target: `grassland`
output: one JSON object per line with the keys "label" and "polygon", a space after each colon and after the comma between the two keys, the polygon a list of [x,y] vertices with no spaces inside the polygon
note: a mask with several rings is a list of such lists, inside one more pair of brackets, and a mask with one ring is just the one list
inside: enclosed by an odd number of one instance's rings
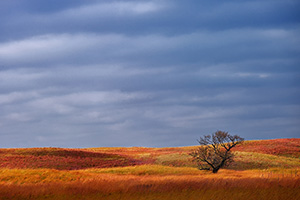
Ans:
{"label": "grassland", "polygon": [[189,199],[193,200],[216,199],[274,199],[300,199],[300,139],[278,139],[276,140],[248,141],[234,149],[235,162],[225,169],[221,169],[217,174],[198,170],[196,164],[192,162],[189,152],[198,147],[154,148],[135,147],[127,148],[98,148],[76,149],[50,148],[4,149],[0,149],[0,199],[122,199],[128,199],[132,200],[139,199],[145,200],[156,199]]}

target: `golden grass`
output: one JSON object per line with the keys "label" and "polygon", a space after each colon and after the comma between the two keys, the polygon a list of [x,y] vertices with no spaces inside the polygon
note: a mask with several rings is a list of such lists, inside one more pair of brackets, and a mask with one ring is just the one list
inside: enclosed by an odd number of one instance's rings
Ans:
{"label": "golden grass", "polygon": [[234,161],[235,159],[235,163],[234,163],[228,168],[233,169],[259,169],[278,168],[292,168],[299,167],[300,165],[300,158],[290,157],[281,156],[266,154],[251,152],[240,152],[236,151],[237,152],[234,152],[235,156]]}
{"label": "golden grass", "polygon": [[45,183],[50,183],[82,181],[93,179],[96,177],[122,177],[120,178],[129,177],[162,177],[160,178],[169,177],[176,177],[187,178],[196,177],[200,179],[208,178],[211,179],[236,179],[259,178],[267,177],[271,179],[286,178],[300,179],[300,168],[287,169],[279,168],[272,168],[265,170],[245,170],[239,171],[233,170],[221,169],[216,175],[208,171],[201,171],[195,168],[187,167],[172,167],[157,165],[141,165],[139,166],[107,168],[96,168],[77,170],[65,170],[43,169],[0,169],[0,184],[22,184]]}
{"label": "golden grass", "polygon": [[[70,171],[63,171],[42,169],[26,170],[16,170],[9,169],[0,173],[1,178],[10,176],[11,181],[4,183],[0,182],[0,197],[3,199],[128,199],[132,200],[141,199],[216,199],[273,199],[296,199],[300,198],[300,180],[299,176],[280,177],[275,174],[266,175],[271,172],[265,172],[265,177],[260,170],[244,171],[220,170],[219,174],[215,174],[199,171],[189,175],[191,168],[180,168],[184,174],[179,174],[168,167],[154,166],[139,166],[141,169],[131,169],[137,172],[142,169],[154,167],[154,170],[160,170],[165,169],[166,171],[158,175],[147,175],[143,174],[134,175],[130,174],[122,175],[106,171],[105,175],[95,169]],[[50,175],[46,180],[41,176]],[[32,180],[25,180],[27,178]]]}
{"label": "golden grass", "polygon": [[0,169],[0,184],[26,184],[47,183],[72,182],[77,180],[81,180],[87,177],[85,174],[76,172],[74,171],[63,171],[51,169]]}
{"label": "golden grass", "polygon": [[[216,174],[206,171],[199,171],[192,162],[188,154],[197,147],[186,147],[154,148],[135,147],[127,148],[118,147],[78,149],[44,148],[20,149],[0,149],[0,156],[3,161],[0,170],[0,200],[13,199],[49,199],[53,200],[82,199],[86,200],[95,199],[113,200],[117,199],[124,200],[158,200],[162,199],[167,200],[204,200],[208,199],[231,200],[245,199],[250,200],[280,200],[289,199],[293,200],[300,199],[300,162],[298,149],[299,139],[286,139],[271,141],[248,141],[234,152],[236,163],[229,168],[222,169]],[[130,161],[136,159],[137,166],[134,161],[123,167],[119,165],[113,165],[118,167],[99,168],[102,161],[107,163],[107,159],[113,159],[117,164],[124,159]],[[64,164],[71,169],[79,170],[65,170],[69,168],[59,168],[55,166]],[[97,165],[90,165],[99,159],[103,160]],[[292,143],[292,150],[287,147],[288,143]],[[22,158],[24,163],[18,162]]]}
{"label": "golden grass", "polygon": [[104,174],[104,173],[108,174],[129,175],[134,175],[138,176],[145,175],[159,175],[163,176],[170,175],[199,175],[204,173],[203,171],[201,172],[197,169],[196,168],[178,167],[173,167],[157,165],[140,165],[140,166],[120,167],[112,168],[92,169],[80,170],[81,172],[96,173],[100,173]]}

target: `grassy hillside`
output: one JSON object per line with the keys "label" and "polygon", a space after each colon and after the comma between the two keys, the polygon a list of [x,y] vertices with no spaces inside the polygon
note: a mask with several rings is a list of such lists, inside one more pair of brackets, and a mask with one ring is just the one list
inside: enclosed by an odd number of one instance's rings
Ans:
{"label": "grassy hillside", "polygon": [[155,148],[134,147],[128,148],[91,148],[81,149],[47,148],[0,149],[0,199],[133,199],[242,199],[300,199],[300,139],[278,139],[274,140],[248,141],[234,149],[235,162],[226,169],[221,169],[216,175],[210,172],[198,170],[188,154],[198,146],[185,147]]}
{"label": "grassy hillside", "polygon": [[[143,165],[150,165],[174,167],[186,167],[197,168],[196,164],[193,162],[189,153],[198,147],[196,146],[188,147],[153,148],[135,147],[126,148],[124,147],[110,148],[105,147],[99,148],[76,149],[54,148],[38,148],[0,149],[0,168],[11,169],[41,169],[74,170],[96,168],[109,168],[130,166]],[[235,156],[235,162],[230,165],[227,169],[238,170],[247,170],[279,168],[284,169],[291,169],[300,167],[300,139],[278,139],[274,140],[247,141],[233,149]]]}
{"label": "grassy hillside", "polygon": [[138,164],[143,164],[139,161],[129,157],[116,154],[102,153],[96,152],[92,152],[85,150],[73,149],[51,148],[27,148],[23,149],[0,149],[0,168],[20,168],[24,169],[28,168],[32,169],[41,168],[46,168],[64,170],[68,170],[81,169],[95,167],[100,168],[107,167],[126,166],[130,166]]}
{"label": "grassy hillside", "polygon": [[[266,169],[274,167],[290,168],[299,167],[300,165],[300,139],[277,139],[273,140],[247,141],[233,149],[235,156],[235,163],[228,167],[228,169],[242,170],[251,169]],[[188,147],[164,148],[144,148],[140,147],[124,148],[89,148],[88,151],[105,153],[129,156],[142,162],[168,166],[173,166],[180,167],[184,166],[189,167],[196,167],[195,162],[194,164],[188,154],[198,147],[196,146],[192,146]]]}

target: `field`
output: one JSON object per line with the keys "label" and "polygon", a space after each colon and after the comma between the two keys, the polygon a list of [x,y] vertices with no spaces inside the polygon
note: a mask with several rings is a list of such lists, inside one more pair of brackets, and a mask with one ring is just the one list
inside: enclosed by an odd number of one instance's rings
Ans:
{"label": "field", "polygon": [[173,200],[180,199],[184,200],[229,199],[245,199],[249,200],[264,199],[276,200],[293,199],[300,199],[300,139],[278,139],[274,140],[248,141],[232,150],[235,155],[235,162],[231,165],[215,174],[207,171],[199,171],[189,155],[197,146],[186,147],[154,148],[135,147],[127,148],[94,148],[80,149],[46,148],[0,149],[0,199],[51,199],[55,200],[66,199],[108,199],[151,200],[166,199]]}

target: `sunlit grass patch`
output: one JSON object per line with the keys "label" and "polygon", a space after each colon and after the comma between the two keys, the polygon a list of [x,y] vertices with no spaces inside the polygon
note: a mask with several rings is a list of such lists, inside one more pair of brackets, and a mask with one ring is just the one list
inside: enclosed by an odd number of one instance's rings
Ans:
{"label": "sunlit grass patch", "polygon": [[0,169],[0,183],[4,183],[8,184],[9,183],[17,184],[44,183],[48,183],[67,182],[71,182],[82,179],[86,178],[86,176],[77,172],[65,171],[56,170],[52,169],[2,169],[4,168]]}
{"label": "sunlit grass patch", "polygon": [[270,168],[258,171],[257,169],[258,174],[259,172],[264,174],[265,176],[269,177],[273,176],[282,177],[291,177],[300,179],[300,165],[299,168],[292,168],[288,169],[284,168]]}
{"label": "sunlit grass patch", "polygon": [[171,154],[167,154],[161,155],[155,157],[155,164],[170,166],[178,166],[176,167],[182,166],[196,167],[195,163],[192,162],[191,156],[185,153],[186,154],[180,153],[175,153]]}
{"label": "sunlit grass patch", "polygon": [[137,176],[144,175],[198,175],[202,173],[198,170],[199,169],[188,167],[173,167],[157,165],[138,165],[140,166],[121,167],[97,169],[93,169],[79,170],[83,172],[98,173],[107,173],[123,175],[139,175]]}
{"label": "sunlit grass patch", "polygon": [[234,151],[235,156],[234,160],[236,161],[228,168],[233,169],[238,169],[240,170],[245,169],[265,169],[277,167],[284,168],[290,168],[299,167],[300,165],[300,160],[297,158],[281,156],[251,152],[240,152],[236,151],[235,153]]}

